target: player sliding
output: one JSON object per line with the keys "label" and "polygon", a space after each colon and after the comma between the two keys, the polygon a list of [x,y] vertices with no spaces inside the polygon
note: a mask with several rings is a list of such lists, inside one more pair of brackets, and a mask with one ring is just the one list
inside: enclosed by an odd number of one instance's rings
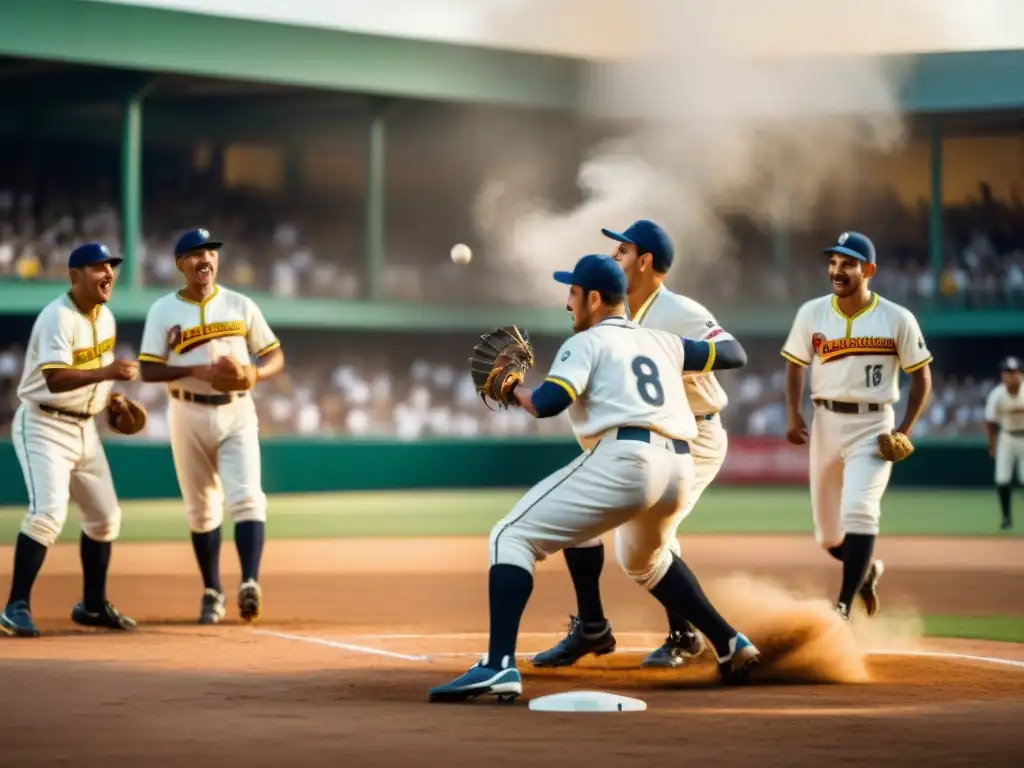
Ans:
{"label": "player sliding", "polygon": [[489,332],[475,346],[472,372],[482,394],[506,406],[521,407],[540,419],[568,410],[570,422],[585,453],[532,488],[491,532],[489,556],[490,641],[487,654],[463,676],[429,691],[430,701],[461,701],[489,693],[509,701],[522,693],[522,681],[514,661],[520,619],[533,589],[533,571],[538,560],[616,528],[616,553],[625,572],[654,595],[668,610],[688,619],[714,646],[724,682],[743,682],[760,655],[752,643],[728,624],[709,602],[692,572],[670,546],[676,510],[685,503],[695,476],[688,443],[698,432],[683,387],[681,372],[739,368],[747,361],[739,348],[717,350],[714,342],[685,339],[666,332],[640,328],[625,317],[626,276],[613,258],[604,255],[587,255],[570,272],[555,272],[555,280],[570,286],[568,304],[575,334],[563,344],[545,382],[533,391],[521,385],[526,370],[533,365],[532,349],[516,327]]}
{"label": "player sliding", "polygon": [[[855,597],[860,594],[869,617],[879,610],[878,581],[884,569],[881,560],[871,561],[879,528],[880,506],[894,463],[907,457],[914,449],[908,437],[924,409],[931,389],[930,364],[932,357],[912,312],[871,292],[869,282],[876,272],[876,253],[872,242],[862,234],[850,231],[839,236],[837,243],[824,251],[830,255],[832,294],[806,302],[798,311],[781,354],[786,360],[787,440],[798,445],[808,443],[808,432],[801,411],[806,366],[812,367],[810,387],[814,413],[810,435],[810,477],[812,510],[817,543],[843,564],[842,584],[835,608],[847,620]],[[899,400],[898,379],[901,367],[912,379],[905,416],[896,429],[893,404]]]}

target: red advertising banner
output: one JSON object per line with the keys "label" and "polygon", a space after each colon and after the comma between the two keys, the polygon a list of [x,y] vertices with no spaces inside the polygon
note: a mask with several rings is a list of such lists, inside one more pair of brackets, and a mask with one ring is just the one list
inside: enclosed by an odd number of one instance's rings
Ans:
{"label": "red advertising banner", "polygon": [[809,458],[807,446],[794,446],[781,438],[737,436],[729,435],[728,455],[715,483],[762,485],[781,485],[806,484],[809,480]]}

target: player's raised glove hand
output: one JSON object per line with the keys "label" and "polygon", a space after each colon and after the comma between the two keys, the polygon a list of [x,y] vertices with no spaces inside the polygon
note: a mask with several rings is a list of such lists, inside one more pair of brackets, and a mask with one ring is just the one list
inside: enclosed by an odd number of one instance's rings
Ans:
{"label": "player's raised glove hand", "polygon": [[528,334],[525,330],[514,325],[493,329],[481,335],[474,346],[472,355],[469,359],[471,376],[484,403],[489,399],[506,408],[510,406],[518,407],[519,403],[513,394],[516,386],[524,380],[526,371],[533,367],[535,360]]}
{"label": "player's raised glove hand", "polygon": [[131,381],[137,379],[139,375],[139,363],[133,360],[116,359],[104,368],[106,380],[123,381]]}
{"label": "player's raised glove hand", "polygon": [[112,394],[107,406],[108,423],[113,431],[126,435],[133,435],[143,430],[147,421],[147,412],[141,404],[121,394]]}
{"label": "player's raised glove hand", "polygon": [[232,356],[222,356],[212,366],[210,383],[213,388],[222,392],[247,391],[254,386],[258,378],[256,367],[250,364],[243,364]]}
{"label": "player's raised glove hand", "polygon": [[808,432],[804,418],[801,413],[789,414],[787,419],[786,438],[789,442],[795,445],[805,445],[808,441]]}
{"label": "player's raised glove hand", "polygon": [[881,434],[878,437],[879,454],[884,460],[892,462],[897,462],[905,459],[911,455],[915,449],[908,436],[902,432],[895,431]]}

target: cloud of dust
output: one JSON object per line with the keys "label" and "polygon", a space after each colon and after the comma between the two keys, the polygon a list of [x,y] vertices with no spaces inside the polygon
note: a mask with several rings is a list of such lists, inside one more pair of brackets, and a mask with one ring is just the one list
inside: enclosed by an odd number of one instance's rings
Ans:
{"label": "cloud of dust", "polygon": [[[871,173],[864,160],[900,150],[907,134],[898,96],[905,73],[900,66],[873,54],[899,47],[901,36],[914,50],[954,47],[957,40],[983,41],[1005,21],[991,2],[916,0],[779,0],[770,4],[753,0],[723,0],[714,4],[685,0],[592,0],[561,4],[506,0],[488,21],[497,27],[529,24],[564,35],[605,35],[611,61],[593,62],[588,69],[583,110],[589,120],[612,128],[610,136],[593,144],[576,173],[583,200],[571,210],[558,210],[539,196],[546,177],[551,175],[550,135],[526,138],[533,151],[517,157],[513,166],[494,167],[475,200],[474,223],[486,249],[523,271],[535,294],[561,297],[563,289],[550,281],[551,268],[564,268],[585,252],[609,252],[612,244],[600,235],[600,227],[623,228],[639,217],[662,222],[676,243],[677,259],[669,284],[685,283],[688,270],[711,266],[724,282],[739,266],[740,247],[725,217],[740,213],[767,234],[776,225],[807,226],[826,188],[859,189]],[[841,228],[859,226],[854,219]]]}
{"label": "cloud of dust", "polygon": [[911,612],[886,608],[886,613],[869,619],[856,614],[849,623],[840,618],[829,600],[783,587],[770,581],[737,573],[725,578],[711,580],[704,586],[709,598],[730,623],[749,637],[762,652],[762,665],[758,672],[758,678],[789,682],[840,683],[861,683],[870,681],[866,651],[907,651],[916,649],[922,634],[921,620]]}

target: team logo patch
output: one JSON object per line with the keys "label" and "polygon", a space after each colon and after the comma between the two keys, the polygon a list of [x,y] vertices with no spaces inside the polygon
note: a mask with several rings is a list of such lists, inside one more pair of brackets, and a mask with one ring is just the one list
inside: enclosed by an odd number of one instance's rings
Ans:
{"label": "team logo patch", "polygon": [[715,319],[710,319],[706,321],[705,326],[710,329],[715,327],[716,323]]}
{"label": "team logo patch", "polygon": [[845,232],[840,235],[838,239],[838,243],[839,245],[843,245],[849,237],[849,233]]}
{"label": "team logo patch", "polygon": [[563,362],[567,360],[570,356],[571,352],[567,350],[561,355],[560,360]]}
{"label": "team logo patch", "polygon": [[821,333],[815,333],[812,337],[812,347],[815,353],[819,353],[821,346],[826,342],[826,336]]}
{"label": "team logo patch", "polygon": [[167,346],[172,349],[176,347],[181,342],[182,329],[180,325],[176,325],[167,330]]}

